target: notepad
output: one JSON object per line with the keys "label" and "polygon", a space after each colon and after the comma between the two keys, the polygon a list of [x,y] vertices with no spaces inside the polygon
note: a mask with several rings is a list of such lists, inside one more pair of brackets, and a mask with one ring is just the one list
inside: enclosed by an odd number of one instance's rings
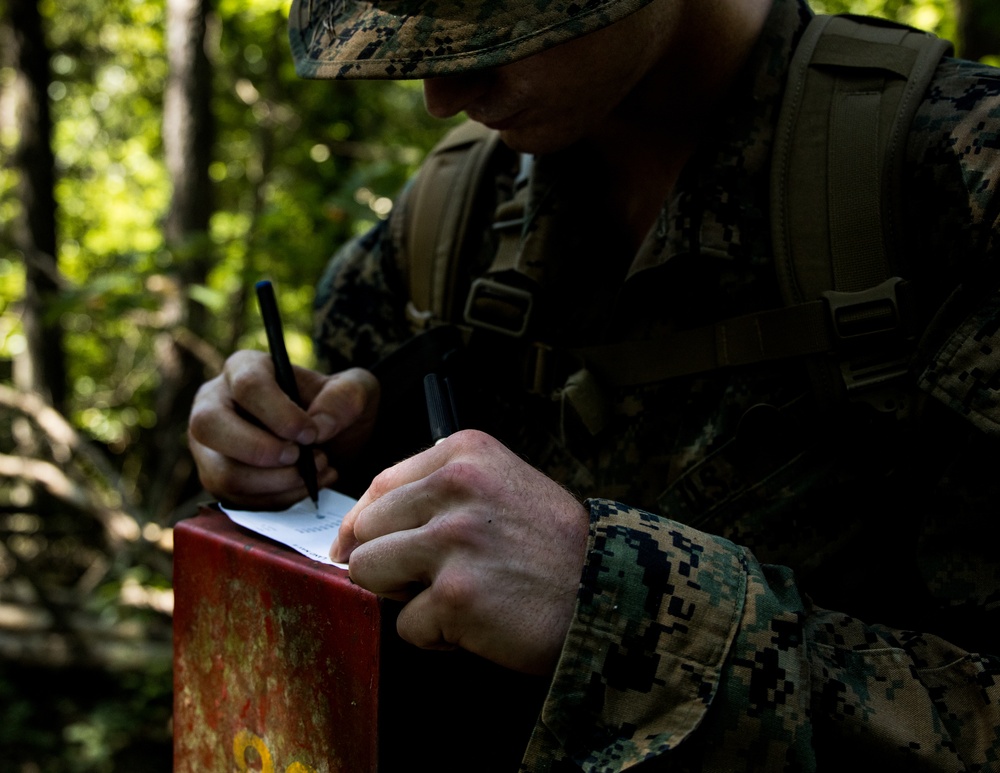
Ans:
{"label": "notepad", "polygon": [[346,514],[357,500],[328,489],[320,489],[318,509],[308,497],[284,511],[247,511],[221,507],[231,520],[237,524],[289,547],[318,562],[346,569],[348,565],[332,561],[328,556],[329,549]]}

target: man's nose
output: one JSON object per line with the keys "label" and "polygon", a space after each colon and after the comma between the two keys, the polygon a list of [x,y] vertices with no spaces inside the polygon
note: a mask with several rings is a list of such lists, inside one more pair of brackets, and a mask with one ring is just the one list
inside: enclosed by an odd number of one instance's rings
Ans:
{"label": "man's nose", "polygon": [[438,118],[450,118],[466,109],[489,90],[490,72],[475,72],[429,78],[423,81],[425,106],[429,114]]}

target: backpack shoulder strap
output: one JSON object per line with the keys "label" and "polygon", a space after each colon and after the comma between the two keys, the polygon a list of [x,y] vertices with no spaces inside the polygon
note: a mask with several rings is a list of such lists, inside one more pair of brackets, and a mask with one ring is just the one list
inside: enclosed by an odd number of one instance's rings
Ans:
{"label": "backpack shoulder strap", "polygon": [[[858,336],[880,335],[904,324],[907,262],[902,252],[902,164],[910,125],[941,58],[952,50],[948,42],[912,28],[866,17],[818,16],[811,21],[793,57],[775,138],[771,182],[772,230],[777,276],[786,305],[825,300],[837,348],[855,346]],[[891,374],[874,371],[857,381],[845,370],[828,379],[821,391],[834,400],[846,385],[849,392],[869,376],[892,378]],[[894,373],[900,373],[900,358],[891,356]],[[838,354],[841,366],[848,355]]]}
{"label": "backpack shoulder strap", "polygon": [[[670,359],[656,355],[665,342],[658,340],[594,347],[583,353],[592,366],[613,383],[644,383],[722,368],[795,357],[807,357],[821,404],[831,405],[843,399],[845,390],[863,396],[868,387],[888,381],[905,371],[908,347],[902,344],[907,334],[905,264],[899,251],[902,216],[901,193],[902,164],[909,127],[941,57],[951,51],[949,42],[901,25],[861,17],[817,16],[811,21],[793,57],[777,128],[772,161],[772,225],[776,270],[785,306],[670,335]],[[854,363],[859,347],[868,355],[861,371]]]}
{"label": "backpack shoulder strap", "polygon": [[450,319],[453,301],[451,294],[459,254],[463,246],[476,192],[489,160],[499,142],[498,133],[469,120],[450,130],[432,150],[416,176],[400,198],[401,213],[393,219],[393,239],[407,274],[411,299],[406,313],[415,329],[424,329],[436,320]]}
{"label": "backpack shoulder strap", "polygon": [[901,166],[910,124],[942,56],[950,50],[950,43],[923,32],[869,18],[840,16],[816,16],[809,25],[794,55],[776,134],[772,168],[773,238],[779,276],[788,304],[817,298],[824,290],[862,291],[901,273],[901,258],[897,252],[901,213]]}

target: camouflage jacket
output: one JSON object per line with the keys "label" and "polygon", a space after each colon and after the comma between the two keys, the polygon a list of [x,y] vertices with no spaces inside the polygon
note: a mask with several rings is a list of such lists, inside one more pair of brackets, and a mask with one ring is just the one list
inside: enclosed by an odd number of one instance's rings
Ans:
{"label": "camouflage jacket", "polygon": [[[494,368],[471,389],[480,425],[587,500],[592,516],[590,546],[571,629],[523,762],[524,771],[715,770],[836,770],[858,763],[904,770],[1000,770],[1000,559],[998,555],[1000,380],[1000,101],[1000,71],[946,58],[915,120],[905,166],[906,254],[932,316],[910,369],[909,383],[916,395],[912,420],[884,422],[852,408],[820,411],[799,362],[759,365],[638,387],[603,387],[604,422],[590,431],[573,418],[564,387],[543,398],[525,394],[506,374],[514,369],[502,343],[489,343],[479,365]],[[789,56],[810,12],[795,0],[777,0],[758,50],[637,255],[626,249],[604,213],[590,166],[570,152],[536,160],[525,245],[546,256],[546,282],[538,328],[545,341],[565,346],[652,336],[660,329],[695,325],[781,304],[769,252],[769,152]],[[317,300],[317,349],[330,368],[373,364],[412,336],[404,312],[408,288],[388,223],[340,250],[320,284]]]}

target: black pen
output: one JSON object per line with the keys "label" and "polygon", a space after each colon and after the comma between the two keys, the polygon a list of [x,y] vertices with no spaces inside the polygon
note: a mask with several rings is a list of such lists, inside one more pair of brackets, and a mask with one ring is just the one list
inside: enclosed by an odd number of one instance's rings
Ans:
{"label": "black pen", "polygon": [[435,445],[458,430],[457,413],[455,407],[450,383],[447,378],[443,378],[434,372],[425,376],[423,383],[432,439]]}
{"label": "black pen", "polygon": [[[272,284],[269,280],[261,280],[255,285],[275,372],[277,383],[288,397],[301,407],[306,408],[302,404],[291,364],[286,349],[281,320]],[[312,448],[300,445],[300,452],[296,465],[311,499],[318,509],[318,488],[317,475]]]}

